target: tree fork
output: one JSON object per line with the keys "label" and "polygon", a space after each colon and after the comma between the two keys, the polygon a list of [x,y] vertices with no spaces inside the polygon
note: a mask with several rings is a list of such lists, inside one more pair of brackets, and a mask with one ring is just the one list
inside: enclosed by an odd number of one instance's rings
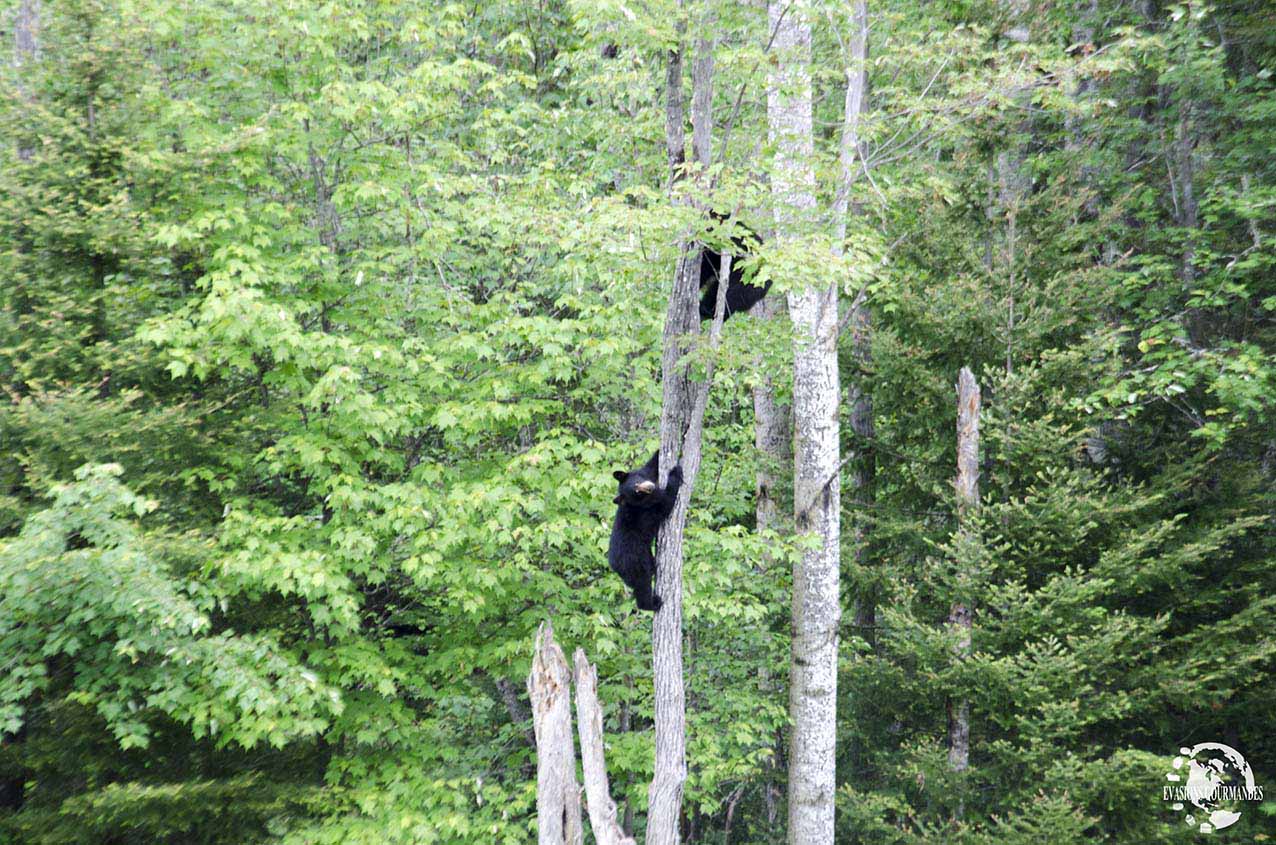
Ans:
{"label": "tree fork", "polygon": [[[686,725],[682,643],[682,584],[683,540],[689,501],[700,469],[703,421],[725,314],[727,285],[719,285],[714,317],[709,330],[710,354],[703,383],[693,384],[686,355],[699,330],[700,253],[695,239],[688,234],[683,237],[666,316],[662,345],[662,405],[659,485],[666,485],[669,470],[681,460],[685,480],[671,515],[662,526],[656,542],[657,590],[665,602],[653,618],[652,629],[655,742],[655,767],[650,787],[646,842],[650,845],[675,845],[680,837],[678,826],[686,777]],[[697,39],[693,70],[692,125],[696,180],[701,183],[709,163],[712,121],[713,40],[705,36]],[[685,136],[682,89],[685,18],[681,14],[676,26],[678,45],[670,53],[666,81],[666,144],[673,188],[685,176]],[[723,274],[729,274],[729,256],[723,256]]]}

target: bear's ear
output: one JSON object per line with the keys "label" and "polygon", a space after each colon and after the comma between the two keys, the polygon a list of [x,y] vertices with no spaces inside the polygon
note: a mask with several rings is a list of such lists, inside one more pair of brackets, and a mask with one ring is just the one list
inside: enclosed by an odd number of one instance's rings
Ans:
{"label": "bear's ear", "polygon": [[628,477],[628,473],[624,471],[620,470],[613,471],[613,476],[617,481],[622,482]]}

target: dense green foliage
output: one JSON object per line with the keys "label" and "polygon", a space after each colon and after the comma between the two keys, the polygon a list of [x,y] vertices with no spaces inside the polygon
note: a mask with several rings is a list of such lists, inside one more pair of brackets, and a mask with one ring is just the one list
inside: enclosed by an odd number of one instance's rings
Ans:
{"label": "dense green foliage", "polygon": [[[679,11],[674,3],[321,3],[308,0],[62,0],[39,8],[38,50],[0,70],[0,842],[527,842],[534,836],[534,757],[523,689],[536,623],[551,615],[560,640],[598,661],[613,790],[640,829],[652,762],[650,625],[605,566],[614,469],[642,463],[658,434],[660,329],[681,226],[696,223],[668,197],[662,84]],[[1243,751],[1262,785],[1276,777],[1276,358],[1276,32],[1262,0],[1200,5],[1090,1],[1042,4],[870,2],[870,90],[844,266],[831,263],[826,236],[798,255],[763,247],[762,268],[780,290],[835,273],[849,298],[866,285],[874,321],[868,357],[844,340],[843,379],[872,396],[876,436],[863,443],[844,425],[844,447],[875,467],[871,488],[843,498],[843,668],[839,691],[839,842],[1181,842],[1193,834],[1159,799],[1168,760],[1185,741],[1221,740]],[[688,842],[783,841],[774,787],[783,784],[790,586],[784,538],[755,532],[752,386],[770,374],[784,393],[787,324],[739,317],[728,324],[687,536]],[[765,9],[715,3],[717,147],[725,139],[715,204],[768,231]],[[833,193],[850,9],[814,3],[818,173],[826,206]],[[957,533],[953,385],[961,365],[974,369],[984,393],[982,505]],[[971,700],[971,769],[956,776],[945,762],[946,704]],[[948,607],[959,598],[976,606],[972,656],[954,661]],[[1217,839],[1276,837],[1270,799]]]}

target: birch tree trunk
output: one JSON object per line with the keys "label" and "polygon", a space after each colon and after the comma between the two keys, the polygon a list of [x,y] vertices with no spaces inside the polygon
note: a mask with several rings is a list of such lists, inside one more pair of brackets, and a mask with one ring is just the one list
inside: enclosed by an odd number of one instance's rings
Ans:
{"label": "birch tree trunk", "polygon": [[[979,504],[979,441],[980,389],[969,368],[964,367],[960,370],[957,388],[957,475],[955,483],[958,507],[959,532],[966,531],[968,514]],[[968,767],[970,742],[969,721],[969,701],[960,697],[950,705],[948,736],[950,768],[961,773]],[[958,628],[958,638],[954,650],[956,659],[961,660],[970,654],[973,623],[973,610],[969,596],[960,596],[951,606],[948,622]]]}
{"label": "birch tree trunk", "polygon": [[[834,835],[836,677],[840,607],[838,591],[840,524],[838,377],[836,349],[838,288],[835,281],[824,289],[790,291],[787,299],[794,328],[795,531],[814,540],[795,565],[793,589],[790,712],[792,731],[789,760],[789,843],[832,843]],[[810,65],[811,29],[803,5],[777,0],[769,4],[769,18],[774,35],[775,62],[768,83],[768,122],[775,158],[772,177],[777,243],[801,238],[814,221],[815,191]]]}
{"label": "birch tree trunk", "polygon": [[634,840],[624,834],[617,821],[617,807],[610,793],[605,762],[602,713],[597,694],[597,668],[589,663],[583,650],[578,648],[574,655],[577,713],[588,813],[597,845],[634,845]]}
{"label": "birch tree trunk", "polygon": [[577,783],[570,706],[570,674],[564,653],[554,640],[552,625],[546,621],[540,627],[527,684],[532,708],[537,750],[537,808],[539,845],[581,845],[583,838],[579,788]]}

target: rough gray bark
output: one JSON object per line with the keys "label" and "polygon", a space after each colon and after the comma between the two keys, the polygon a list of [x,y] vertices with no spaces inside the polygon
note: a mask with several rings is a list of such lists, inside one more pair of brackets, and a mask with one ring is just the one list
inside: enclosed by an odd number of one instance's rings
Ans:
{"label": "rough gray bark", "polygon": [[[795,565],[793,589],[790,712],[792,727],[789,760],[789,843],[831,843],[834,835],[837,646],[840,617],[839,582],[840,509],[837,338],[838,289],[835,282],[823,289],[790,291],[788,303],[794,329],[795,531],[815,540]],[[778,243],[802,238],[812,225],[816,207],[810,66],[811,30],[805,7],[780,0],[768,4],[775,58],[768,84],[767,109],[770,137],[775,153],[772,181]]]}
{"label": "rough gray bark", "polygon": [[[759,462],[756,472],[755,520],[758,533],[782,529],[779,491],[783,474],[792,463],[792,426],[791,407],[779,401],[772,376],[760,359],[754,362],[761,379],[752,389],[755,418],[755,446],[759,454]],[[780,809],[783,732],[776,730],[775,752],[767,764],[762,791],[768,829],[774,831]],[[787,315],[784,297],[768,296],[761,300],[751,312],[754,319],[767,321],[769,329],[779,331]],[[764,665],[759,668],[759,685],[764,694],[774,692],[776,684],[768,667]],[[764,552],[758,568],[760,577],[766,577],[774,562],[771,555]]]}
{"label": "rough gray bark", "polygon": [[[1199,200],[1197,195],[1195,174],[1197,169],[1196,150],[1200,137],[1196,116],[1199,107],[1190,86],[1185,86],[1174,93],[1178,102],[1178,118],[1175,125],[1169,156],[1172,160],[1171,171],[1171,190],[1177,184],[1176,223],[1187,231],[1183,247],[1181,275],[1185,285],[1190,285],[1196,278],[1195,258],[1197,234],[1199,226]],[[1195,39],[1197,29],[1196,16],[1189,14],[1186,18],[1188,30]],[[1180,60],[1190,61],[1189,48],[1185,42]],[[1195,327],[1192,320],[1195,315],[1189,312],[1187,329],[1191,332]]]}
{"label": "rough gray bark", "polygon": [[[657,536],[657,591],[663,598],[662,610],[654,615],[652,625],[655,750],[654,776],[650,786],[647,842],[677,842],[677,822],[686,775],[685,744],[685,693],[683,684],[681,582],[682,542],[686,511],[682,493],[672,513]],[[659,484],[664,487],[681,445],[681,435],[690,410],[687,380],[677,378],[678,363],[687,349],[687,339],[695,329],[694,297],[699,285],[699,265],[690,242],[684,240],[671,291],[662,344],[662,404]],[[676,27],[680,45],[670,53],[666,81],[666,142],[672,185],[682,177],[685,158],[685,135],[682,90],[683,66],[681,41],[686,25],[681,19]]]}
{"label": "rough gray bark", "polygon": [[634,840],[624,834],[617,821],[617,807],[610,793],[605,762],[602,711],[597,695],[597,668],[589,663],[583,650],[578,648],[574,655],[577,714],[588,814],[597,845],[634,845]]}
{"label": "rough gray bark", "polygon": [[[872,484],[875,473],[875,461],[872,446],[874,435],[872,398],[863,385],[864,375],[871,364],[871,310],[866,296],[859,296],[852,305],[849,321],[852,338],[852,354],[858,369],[848,391],[851,408],[850,423],[855,439],[851,478],[852,499],[857,506],[853,523],[855,563],[860,567],[867,565],[868,520],[867,513],[873,499]],[[840,151],[840,181],[834,205],[835,249],[840,257],[844,247],[851,190],[861,169],[868,167],[861,150],[860,122],[867,105],[868,18],[866,0],[856,0],[852,10],[853,28],[849,48],[843,129]],[[864,588],[856,598],[854,623],[858,632],[872,641],[875,623],[875,596],[872,588]]]}
{"label": "rough gray bark", "polygon": [[[14,36],[13,63],[18,96],[27,102],[29,108],[33,113],[37,106],[28,77],[28,69],[39,59],[40,7],[39,0],[20,0],[13,22]],[[14,284],[13,303],[15,314],[28,315],[32,307],[27,283],[19,281]],[[29,133],[20,133],[16,143],[16,154],[19,161],[30,162],[34,153],[34,135]],[[21,233],[15,240],[14,249],[21,254],[28,254],[33,248],[30,233],[20,229]]]}
{"label": "rough gray bark", "polygon": [[997,192],[999,208],[1005,219],[1004,261],[1007,289],[1007,317],[1005,331],[1005,367],[1008,375],[1013,369],[1013,341],[1016,317],[1018,246],[1018,233],[1017,222],[1020,208],[1031,187],[1030,180],[1025,173],[1023,154],[1019,149],[1001,152],[997,158],[998,188]]}
{"label": "rough gray bark", "polygon": [[666,71],[666,143],[667,159],[672,184],[682,177],[685,160],[685,116],[682,92],[683,74],[683,55],[682,44],[686,31],[686,23],[682,15],[683,7],[682,0],[678,0],[679,17],[675,24],[675,33],[678,45],[669,53]]}
{"label": "rough gray bark", "polygon": [[[856,506],[853,521],[855,563],[861,571],[870,564],[868,553],[870,512],[874,502],[875,454],[873,450],[875,431],[872,397],[863,384],[872,362],[870,347],[872,327],[872,318],[869,303],[865,301],[853,307],[850,324],[852,335],[852,356],[857,366],[857,372],[847,394],[851,409],[849,423],[855,439],[850,481],[852,500]],[[873,580],[864,585],[856,598],[854,620],[856,629],[870,644],[875,642],[877,589]]]}
{"label": "rough gray bark", "polygon": [[494,681],[494,685],[505,705],[512,724],[523,728],[528,743],[531,747],[535,748],[535,736],[534,731],[526,728],[530,721],[529,713],[519,698],[513,682],[509,679],[504,677],[497,677]]}
{"label": "rough gray bark", "polygon": [[693,90],[692,99],[693,145],[693,160],[702,168],[707,168],[711,162],[713,77],[714,69],[714,40],[712,34],[713,21],[710,16],[699,25],[701,35],[696,42],[696,49],[692,64]]}
{"label": "rough gray bark", "polygon": [[[754,363],[760,368],[760,380],[752,390],[755,419],[755,445],[761,458],[756,474],[756,492],[755,509],[756,525],[759,532],[776,528],[779,523],[779,489],[784,468],[790,464],[792,449],[792,427],[791,408],[779,401],[772,376],[764,367],[763,362],[759,360]],[[777,296],[768,296],[761,300],[751,312],[754,319],[767,321],[768,325],[778,327],[786,315],[785,300]]]}
{"label": "rough gray bark", "polygon": [[[783,468],[787,467],[792,458],[792,408],[779,402],[773,379],[760,358],[754,360],[761,373],[761,379],[752,391],[755,416],[755,444],[761,458],[756,477],[755,515],[758,532],[775,528],[779,521],[779,497],[777,493]],[[773,326],[787,315],[786,299],[776,296],[768,296],[760,301],[751,311],[755,319],[767,322]]]}
{"label": "rough gray bark", "polygon": [[849,50],[843,128],[839,152],[840,177],[833,208],[836,236],[834,245],[837,254],[841,255],[846,235],[850,193],[863,162],[859,129],[860,119],[866,105],[868,32],[866,0],[855,0],[853,7],[853,30]]}
{"label": "rough gray bark", "polygon": [[[959,531],[963,531],[969,512],[977,507],[979,499],[979,441],[980,389],[969,368],[962,367],[957,387],[957,475],[955,483],[958,507]],[[948,733],[950,767],[955,771],[963,771],[968,767],[970,742],[969,727],[969,701],[959,698],[950,705]],[[958,638],[954,648],[955,657],[960,660],[970,655],[973,612],[969,596],[961,596],[951,606],[948,622],[958,628]]]}
{"label": "rough gray bark", "polygon": [[[680,461],[685,479],[673,511],[661,528],[656,544],[657,590],[665,603],[652,622],[655,749],[655,767],[650,787],[646,840],[647,845],[672,845],[679,841],[678,824],[686,775],[686,728],[682,641],[682,583],[683,539],[689,502],[700,469],[703,420],[725,313],[726,285],[719,285],[715,316],[709,331],[710,354],[703,383],[693,384],[684,356],[699,333],[699,254],[693,238],[684,237],[670,297],[662,342],[662,403],[659,483],[664,486],[670,469]],[[670,54],[666,85],[666,141],[673,183],[680,179],[685,152],[682,97],[682,59],[680,46]],[[711,98],[706,91],[712,83],[711,40],[699,39],[693,75],[693,140],[705,166],[711,139]],[[681,42],[686,23],[679,22],[677,31]],[[724,255],[723,274],[729,271],[729,259]]]}
{"label": "rough gray bark", "polygon": [[20,0],[15,16],[14,23],[15,52],[14,59],[15,66],[21,67],[35,60],[38,54],[38,42],[40,18],[40,5],[38,0]]}
{"label": "rough gray bark", "polygon": [[[20,92],[24,96],[29,96],[29,92],[25,90],[26,82],[23,70],[37,60],[39,52],[40,8],[39,0],[21,0],[15,13],[13,22],[14,34],[14,46],[13,61]],[[18,158],[23,161],[29,161],[33,153],[32,148],[24,141],[19,141],[17,151]]]}
{"label": "rough gray bark", "polygon": [[[1065,120],[1065,150],[1079,156],[1092,145],[1087,133],[1087,122],[1081,110],[1093,96],[1097,88],[1096,79],[1088,73],[1083,72],[1076,80],[1073,96],[1078,112],[1068,114]],[[1094,42],[1099,15],[1098,0],[1091,0],[1081,11],[1081,18],[1073,27],[1072,38],[1077,54],[1083,57],[1092,54],[1095,49]],[[1081,168],[1081,180],[1086,190],[1082,211],[1087,219],[1093,219],[1099,214],[1100,206],[1096,192],[1095,166],[1087,164]]]}
{"label": "rough gray bark", "polygon": [[539,627],[532,664],[527,683],[532,708],[537,750],[537,808],[539,845],[581,845],[583,841],[579,787],[577,783],[570,705],[570,674],[564,653],[554,640],[552,625],[547,621]]}
{"label": "rough gray bark", "polygon": [[[699,384],[686,417],[690,417],[680,450],[684,479],[674,510],[661,528],[657,541],[657,591],[665,601],[660,611],[654,615],[652,627],[656,749],[655,770],[649,792],[649,806],[646,845],[672,845],[679,842],[678,822],[686,773],[685,740],[685,692],[683,682],[682,629],[682,581],[683,539],[690,496],[700,469],[703,420],[725,313],[727,286],[720,284],[709,341],[711,356],[707,364],[705,381]],[[693,389],[686,366],[663,371],[666,384],[682,382],[674,408],[666,404],[662,427],[661,486],[665,484],[668,468],[675,464],[674,457],[665,457],[668,444],[666,435],[672,431],[677,438],[679,429],[668,427],[673,417],[683,418],[685,397],[691,397]],[[675,282],[675,296],[687,297],[691,308],[695,309],[698,285],[680,291]],[[727,276],[731,257],[723,255],[722,274]],[[674,303],[672,299],[666,329],[673,318]]]}
{"label": "rough gray bark", "polygon": [[1182,259],[1182,279],[1189,284],[1196,278],[1195,261],[1195,233],[1199,226],[1199,204],[1195,187],[1195,148],[1198,140],[1191,116],[1192,104],[1186,103],[1181,106],[1183,113],[1176,125],[1175,136],[1172,149],[1177,175],[1178,200],[1176,204],[1178,225],[1187,230],[1188,236],[1185,240]]}
{"label": "rough gray bark", "polygon": [[[1262,237],[1255,217],[1251,216],[1247,218],[1247,228],[1251,238],[1252,248],[1256,250],[1260,248],[1262,244]],[[1241,187],[1243,195],[1248,196],[1251,194],[1251,177],[1247,173],[1241,175]]]}
{"label": "rough gray bark", "polygon": [[[1016,322],[1017,290],[1018,233],[1017,222],[1020,209],[1031,189],[1031,177],[1026,168],[1024,150],[1017,144],[1000,151],[995,158],[995,165],[992,169],[995,180],[995,201],[991,202],[988,212],[990,222],[1001,216],[1005,218],[1003,265],[1005,269],[1007,312],[1005,328],[1005,363],[1007,374],[1013,370],[1013,340]],[[1029,14],[1032,8],[1025,0],[1004,0],[1003,5],[1008,17],[1007,27],[1002,34],[1009,41],[1021,44],[1030,42]],[[1016,102],[1026,110],[1031,98],[1030,87],[1021,84],[1015,95]],[[987,260],[989,272],[994,268],[992,250],[993,234],[989,232]],[[1030,121],[1025,118],[1018,127],[1018,133],[1030,132]]]}

